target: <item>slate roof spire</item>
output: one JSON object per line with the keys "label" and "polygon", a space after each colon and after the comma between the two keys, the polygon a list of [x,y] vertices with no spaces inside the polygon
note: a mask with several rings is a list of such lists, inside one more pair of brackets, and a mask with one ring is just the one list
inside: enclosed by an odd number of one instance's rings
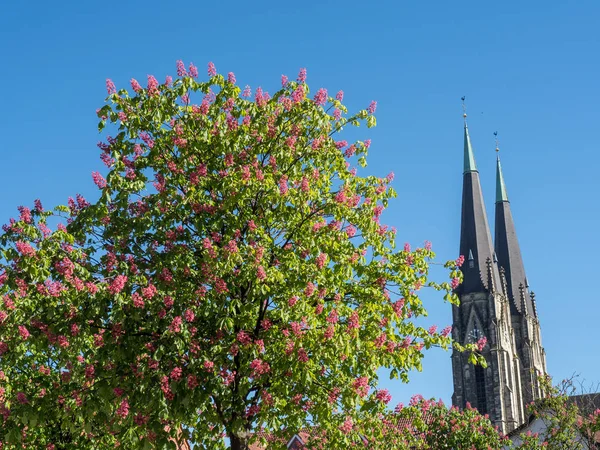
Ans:
{"label": "slate roof spire", "polygon": [[[535,309],[528,291],[528,284],[514,223],[506,190],[499,154],[497,155],[496,180],[495,228],[495,249],[498,260],[498,265],[505,270],[509,299],[512,312],[535,316]],[[500,151],[497,146],[496,151]]]}
{"label": "slate roof spire", "polygon": [[[463,275],[463,283],[457,288],[457,293],[461,295],[478,292],[493,291],[501,286],[498,269],[495,259],[490,230],[485,209],[478,171],[476,166],[473,149],[471,143],[465,113],[463,116],[465,120],[464,127],[464,159],[462,205],[460,248],[460,253],[467,259],[461,268]],[[491,264],[488,268],[488,258]]]}

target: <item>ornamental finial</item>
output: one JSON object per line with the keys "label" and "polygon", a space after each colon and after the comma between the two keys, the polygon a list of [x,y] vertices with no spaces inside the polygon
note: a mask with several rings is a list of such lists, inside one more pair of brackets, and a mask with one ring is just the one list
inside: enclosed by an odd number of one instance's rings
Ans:
{"label": "ornamental finial", "polygon": [[498,133],[496,130],[494,133],[495,138],[495,142],[496,146],[495,150],[497,154],[498,156],[500,151],[499,146]]}
{"label": "ornamental finial", "polygon": [[466,117],[467,119],[466,109],[465,100],[466,96],[462,96],[461,99],[462,103],[463,115],[464,120],[466,125]]}

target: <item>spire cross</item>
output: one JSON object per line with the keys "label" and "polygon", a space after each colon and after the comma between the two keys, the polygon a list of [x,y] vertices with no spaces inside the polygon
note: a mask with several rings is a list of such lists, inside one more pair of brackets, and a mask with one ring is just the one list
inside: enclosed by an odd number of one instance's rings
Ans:
{"label": "spire cross", "polygon": [[498,156],[499,154],[499,146],[498,133],[496,130],[494,133],[495,138],[495,142],[496,146],[495,150]]}

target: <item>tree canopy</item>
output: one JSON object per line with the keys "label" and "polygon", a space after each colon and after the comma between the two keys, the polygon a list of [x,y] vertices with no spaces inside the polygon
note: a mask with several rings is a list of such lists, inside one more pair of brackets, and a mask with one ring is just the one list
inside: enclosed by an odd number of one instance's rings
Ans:
{"label": "tree canopy", "polygon": [[160,83],[150,75],[145,88],[132,78],[130,93],[107,80],[107,104],[97,111],[105,138],[99,145],[106,171],[92,173],[100,197],[91,203],[78,194],[65,205],[47,211],[38,200],[5,226],[0,241],[0,410],[3,448],[143,448],[172,448],[184,438],[205,449],[246,449],[259,429],[275,434],[317,424],[329,438],[329,448],[345,448],[369,435],[362,426],[385,412],[390,395],[377,386],[379,368],[390,367],[393,376],[406,381],[409,369],[420,368],[424,348],[451,346],[450,329],[422,328],[414,319],[427,313],[418,294],[425,286],[440,290],[446,300],[456,302],[452,289],[460,282],[459,260],[446,263],[450,283],[430,280],[431,246],[395,248],[396,231],[379,220],[395,191],[390,187],[393,177],[360,176],[357,171],[365,166],[370,140],[349,143],[340,136],[347,126],[375,126],[375,104],[349,115],[341,91],[331,97],[324,88],[311,95],[303,69],[294,81],[282,76],[281,87],[275,94],[238,87],[233,72],[224,77],[209,63],[207,81],[199,81],[197,67],[177,62],[177,78]]}

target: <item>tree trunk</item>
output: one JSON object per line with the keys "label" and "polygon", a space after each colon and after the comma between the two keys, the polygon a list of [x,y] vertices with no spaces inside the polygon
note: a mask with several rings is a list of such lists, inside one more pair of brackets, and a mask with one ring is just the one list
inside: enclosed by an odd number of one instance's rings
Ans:
{"label": "tree trunk", "polygon": [[233,450],[249,450],[249,447],[246,439],[232,434],[229,435],[230,443],[230,449]]}

